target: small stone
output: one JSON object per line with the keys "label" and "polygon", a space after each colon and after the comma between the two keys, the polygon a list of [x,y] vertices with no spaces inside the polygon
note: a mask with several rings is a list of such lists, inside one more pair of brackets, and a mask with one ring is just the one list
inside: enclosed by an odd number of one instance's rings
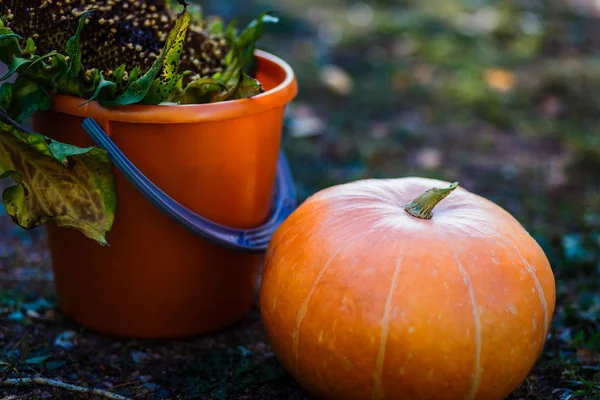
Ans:
{"label": "small stone", "polygon": [[157,384],[153,383],[146,383],[143,385],[147,390],[152,391],[156,390],[160,387]]}
{"label": "small stone", "polygon": [[40,314],[37,311],[33,310],[26,310],[26,313],[27,317],[35,319],[39,319],[40,318]]}
{"label": "small stone", "polygon": [[420,151],[417,156],[417,163],[422,167],[426,169],[431,170],[439,168],[442,162],[442,155],[440,151],[436,149],[431,148],[427,148]]}
{"label": "small stone", "polygon": [[325,65],[320,72],[320,81],[328,88],[334,92],[341,95],[349,95],[353,90],[354,82],[348,73],[340,67],[335,65]]}
{"label": "small stone", "polygon": [[13,322],[19,322],[23,320],[25,316],[24,315],[21,311],[17,311],[13,312],[7,316],[7,320]]}
{"label": "small stone", "polygon": [[149,354],[138,351],[132,350],[130,354],[131,354],[132,360],[137,364],[141,364],[146,362],[150,359]]}
{"label": "small stone", "polygon": [[65,331],[57,335],[57,336],[54,342],[54,346],[56,347],[60,347],[65,349],[68,350],[72,349],[77,344],[75,343],[76,333],[73,331]]}

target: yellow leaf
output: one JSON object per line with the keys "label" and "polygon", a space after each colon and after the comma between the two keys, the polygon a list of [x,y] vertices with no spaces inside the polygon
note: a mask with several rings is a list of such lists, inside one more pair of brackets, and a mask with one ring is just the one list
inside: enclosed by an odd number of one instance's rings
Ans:
{"label": "yellow leaf", "polygon": [[12,177],[16,184],[4,190],[2,197],[7,212],[15,223],[28,230],[52,222],[60,226],[74,228],[103,245],[107,244],[105,236],[112,226],[116,205],[116,197],[112,172],[112,165],[105,151],[98,148],[81,148],[54,141],[42,135],[27,131],[10,119],[6,113],[0,109],[0,179]]}
{"label": "yellow leaf", "polygon": [[503,92],[507,92],[512,90],[516,85],[516,77],[512,72],[498,68],[490,68],[485,71],[484,76],[487,85],[491,88],[498,91]]}

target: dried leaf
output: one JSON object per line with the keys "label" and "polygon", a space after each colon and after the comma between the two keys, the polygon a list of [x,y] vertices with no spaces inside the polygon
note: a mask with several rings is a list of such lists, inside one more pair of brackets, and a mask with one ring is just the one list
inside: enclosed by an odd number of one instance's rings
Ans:
{"label": "dried leaf", "polygon": [[484,76],[487,85],[491,88],[498,91],[502,92],[506,92],[510,91],[514,88],[516,84],[516,80],[515,76],[512,72],[505,70],[497,68],[492,68],[485,71]]}
{"label": "dried leaf", "polygon": [[177,84],[179,80],[178,70],[181,56],[188,28],[191,21],[190,13],[184,11],[177,20],[175,27],[170,33],[162,56],[162,68],[159,77],[153,81],[151,86],[147,94],[141,103],[150,104],[158,104],[168,99],[170,94]]}
{"label": "dried leaf", "polygon": [[54,141],[42,135],[25,130],[9,118],[6,113],[0,111],[0,178],[12,177],[17,184],[6,189],[3,194],[3,199],[7,212],[17,224],[26,229],[31,229],[49,222],[62,226],[74,228],[102,244],[106,244],[105,236],[112,226],[116,204],[112,166],[105,151],[97,148],[84,149]]}

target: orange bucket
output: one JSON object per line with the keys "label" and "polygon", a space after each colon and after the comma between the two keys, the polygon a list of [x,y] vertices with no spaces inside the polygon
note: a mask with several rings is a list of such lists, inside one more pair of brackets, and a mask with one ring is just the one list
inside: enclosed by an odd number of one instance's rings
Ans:
{"label": "orange bucket", "polygon": [[[74,230],[47,225],[48,240],[59,303],[64,313],[80,324],[96,331],[114,335],[143,338],[177,338],[217,331],[245,317],[253,305],[258,273],[263,256],[261,252],[236,251],[197,235],[165,214],[143,195],[119,169],[115,168],[117,207],[114,224],[107,236],[109,247],[103,247]],[[285,108],[297,93],[297,83],[292,69],[282,60],[264,51],[257,51],[257,77],[267,91],[252,98],[211,104],[172,106],[147,106],[135,105],[117,108],[104,108],[94,101],[81,107],[84,100],[64,95],[53,95],[50,111],[36,113],[33,119],[34,130],[60,141],[83,147],[96,145],[82,127],[83,120],[89,117],[98,122],[114,143],[147,178],[182,206],[220,225],[242,229],[254,228],[264,223],[271,214]]]}

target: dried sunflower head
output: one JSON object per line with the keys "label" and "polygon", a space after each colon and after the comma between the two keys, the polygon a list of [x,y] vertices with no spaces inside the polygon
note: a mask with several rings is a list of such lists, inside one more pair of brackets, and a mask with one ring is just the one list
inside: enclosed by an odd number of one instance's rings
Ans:
{"label": "dried sunflower head", "polygon": [[[128,71],[139,65],[142,71],[148,70],[163,48],[169,33],[175,23],[177,16],[173,9],[163,0],[19,0],[0,0],[0,15],[7,15],[6,26],[22,37],[30,37],[35,38],[39,54],[45,54],[53,50],[63,51],[69,38],[75,35],[81,15],[86,11],[94,10],[86,22],[86,27],[82,31],[80,39],[83,66],[85,70],[98,69],[106,76],[123,64]],[[180,70],[203,76],[209,76],[222,71],[225,67],[224,59],[230,48],[224,35],[209,34],[206,30],[206,23],[202,20],[191,22],[180,64]]]}
{"label": "dried sunflower head", "polygon": [[[124,105],[136,102],[154,104],[158,102],[195,103],[218,101],[247,97],[262,91],[259,83],[248,75],[256,42],[262,33],[262,23],[277,21],[264,13],[239,35],[232,25],[219,29],[207,26],[200,13],[195,13],[196,18],[193,22],[187,9],[178,14],[169,1],[157,0],[0,0],[0,16],[4,16],[4,31],[20,35],[20,45],[34,41],[33,54],[9,52],[0,58],[19,73],[19,66],[13,63],[23,55],[41,57],[37,67],[44,66],[46,70],[60,70],[61,65],[70,71],[69,82],[57,86],[61,76],[33,76],[29,66],[29,76],[48,86],[50,80],[50,90],[98,100],[107,105]],[[135,85],[135,81],[144,77],[143,84]],[[72,54],[76,43],[77,55]],[[75,67],[70,66],[74,57]],[[78,77],[79,84],[73,82]]]}

